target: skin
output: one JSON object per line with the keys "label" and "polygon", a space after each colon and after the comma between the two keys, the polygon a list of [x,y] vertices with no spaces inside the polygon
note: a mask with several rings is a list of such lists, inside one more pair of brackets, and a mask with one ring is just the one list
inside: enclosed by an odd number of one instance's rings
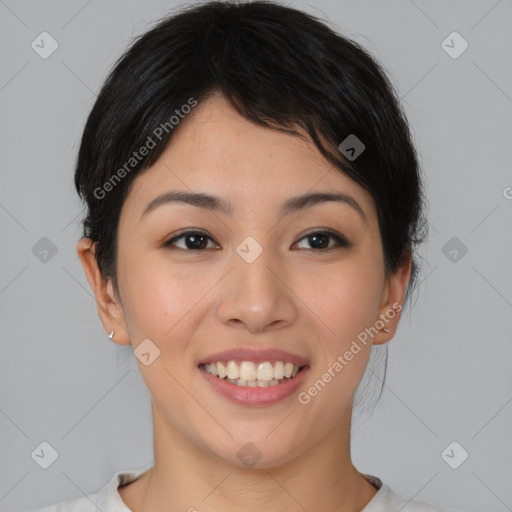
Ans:
{"label": "skin", "polygon": [[[350,454],[350,424],[353,397],[368,362],[371,344],[384,344],[394,336],[400,317],[399,311],[372,340],[305,406],[298,402],[297,394],[308,389],[350,346],[359,333],[372,325],[397,302],[402,305],[411,269],[410,256],[394,275],[386,276],[375,204],[370,194],[326,161],[311,140],[255,125],[239,115],[219,93],[200,103],[179,125],[169,146],[157,162],[136,178],[122,208],[118,232],[118,277],[120,296],[116,297],[112,281],[100,273],[94,255],[94,244],[87,238],[80,239],[77,250],[97,302],[99,315],[106,331],[115,330],[113,343],[136,346],[148,337],[162,352],[148,367],[135,359],[152,398],[155,467],[134,482],[118,489],[123,500],[132,511],[185,511],[193,507],[202,511],[289,511],[336,510],[343,512],[362,510],[378,491],[353,466]],[[236,405],[216,393],[196,368],[200,359],[214,352],[240,346],[281,348],[309,359],[310,373],[297,391],[277,404],[255,407]],[[230,216],[186,204],[167,203],[141,218],[145,206],[160,193],[175,189],[214,194],[232,202],[235,212]],[[283,217],[278,216],[279,206],[290,197],[315,190],[348,193],[361,205],[365,220],[349,205],[329,201]],[[173,248],[162,245],[185,228],[201,229],[209,235],[201,249],[187,249],[186,239],[177,240]],[[337,232],[351,243],[350,247],[338,246],[336,239],[324,239],[333,250],[318,249],[306,235],[324,228]],[[234,251],[247,236],[253,237],[264,250],[250,265]],[[246,468],[236,454],[249,441],[263,454],[257,464]]]}

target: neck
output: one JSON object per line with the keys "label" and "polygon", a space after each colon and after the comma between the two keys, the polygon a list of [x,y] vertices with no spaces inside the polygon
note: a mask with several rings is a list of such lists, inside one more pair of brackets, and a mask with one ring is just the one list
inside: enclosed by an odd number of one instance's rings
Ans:
{"label": "neck", "polygon": [[242,510],[246,512],[276,512],[284,510],[301,512],[316,510],[335,510],[339,512],[353,512],[362,510],[378,491],[353,466],[350,456],[350,423],[351,409],[346,411],[345,417],[333,431],[320,442],[289,461],[273,467],[262,468],[233,466],[206,449],[200,448],[188,438],[173,430],[152,402],[155,462],[154,467],[132,484],[118,489],[123,501],[134,512],[149,510],[157,512],[191,511],[212,512],[222,510],[228,512]]}

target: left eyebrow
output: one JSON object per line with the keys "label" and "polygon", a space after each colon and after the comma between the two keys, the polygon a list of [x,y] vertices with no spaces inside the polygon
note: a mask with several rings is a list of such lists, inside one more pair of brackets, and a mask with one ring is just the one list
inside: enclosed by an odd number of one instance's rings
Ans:
{"label": "left eyebrow", "polygon": [[[165,204],[175,202],[184,203],[232,216],[234,211],[233,205],[227,201],[219,197],[203,193],[193,193],[182,191],[169,191],[156,197],[147,205],[142,214],[141,218],[158,207]],[[367,224],[367,220],[363,210],[359,204],[352,196],[343,193],[321,192],[307,193],[290,198],[281,206],[280,212],[280,216],[284,216],[325,202],[336,202],[348,205],[358,213]]]}

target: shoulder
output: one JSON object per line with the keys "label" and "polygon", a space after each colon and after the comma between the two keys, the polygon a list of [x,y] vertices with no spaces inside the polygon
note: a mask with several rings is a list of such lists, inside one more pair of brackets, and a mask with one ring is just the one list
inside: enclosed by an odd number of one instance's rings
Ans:
{"label": "shoulder", "polygon": [[369,502],[362,512],[447,512],[464,512],[460,510],[451,508],[446,508],[420,501],[406,499],[399,496],[387,485],[383,483],[380,479],[371,475],[364,475],[368,480],[379,488],[373,499]]}
{"label": "shoulder", "polygon": [[109,482],[98,492],[73,499],[59,502],[55,504],[29,511],[32,512],[96,512],[100,510],[112,512],[131,512],[124,503],[119,495],[118,488],[120,485],[127,484],[134,481],[153,466],[145,466],[137,469],[123,470],[115,473]]}

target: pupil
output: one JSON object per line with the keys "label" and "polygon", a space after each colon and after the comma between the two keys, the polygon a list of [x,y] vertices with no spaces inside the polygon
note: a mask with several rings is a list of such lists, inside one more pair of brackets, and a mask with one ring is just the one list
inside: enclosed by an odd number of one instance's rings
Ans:
{"label": "pupil", "polygon": [[[325,234],[319,234],[321,235],[314,234],[316,235],[311,235],[307,238],[309,238],[311,246],[314,247],[324,248],[328,247],[328,236]],[[315,240],[318,241],[318,239],[322,239],[323,238],[327,243],[314,244],[316,243],[314,241],[313,243],[310,241]]]}
{"label": "pupil", "polygon": [[[201,242],[204,242],[205,236],[200,234],[196,234],[194,235],[190,235],[186,237],[187,243],[187,247],[190,248],[197,249],[202,248],[204,244],[201,244]],[[191,244],[188,243],[189,240],[193,240]]]}

